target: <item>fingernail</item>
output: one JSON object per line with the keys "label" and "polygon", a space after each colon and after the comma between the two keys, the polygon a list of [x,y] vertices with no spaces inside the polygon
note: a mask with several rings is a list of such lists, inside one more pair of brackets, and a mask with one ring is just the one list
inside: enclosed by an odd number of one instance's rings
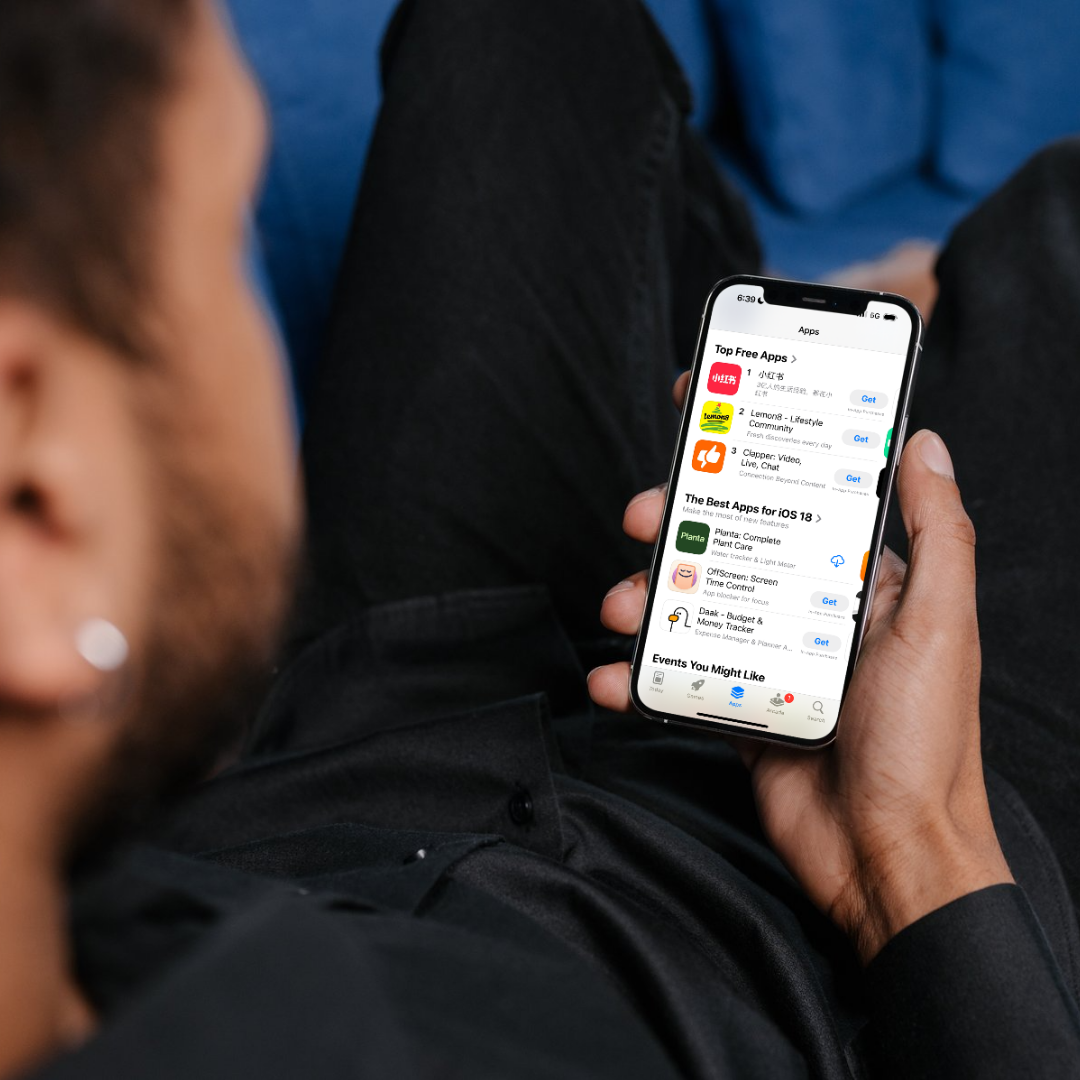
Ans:
{"label": "fingernail", "polygon": [[926,431],[919,440],[918,447],[919,453],[924,462],[932,471],[950,479],[954,479],[954,470],[951,457],[944,443],[938,435],[931,431]]}
{"label": "fingernail", "polygon": [[643,500],[653,497],[666,491],[667,485],[668,484],[664,483],[652,488],[633,497],[628,506],[628,508]]}
{"label": "fingernail", "polygon": [[627,580],[623,580],[610,589],[606,595],[605,599],[611,596],[634,588],[635,586],[634,582]]}

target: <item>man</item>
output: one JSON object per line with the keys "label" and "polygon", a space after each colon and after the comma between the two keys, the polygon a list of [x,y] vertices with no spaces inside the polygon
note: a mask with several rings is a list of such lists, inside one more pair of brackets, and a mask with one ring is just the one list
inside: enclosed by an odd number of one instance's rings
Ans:
{"label": "man", "polygon": [[[1070,514],[1027,525],[1036,460],[1042,489],[1065,484],[1066,431],[1045,423],[1029,449],[1017,420],[1053,377],[1067,402],[1080,235],[1073,194],[1080,153],[1069,145],[1038,161],[962,230],[944,268],[941,320],[923,396],[954,427],[993,542],[980,572],[993,608],[984,694],[991,748],[1033,808],[991,771],[992,815],[980,757],[979,659],[972,535],[943,442],[928,431],[910,439],[899,481],[911,566],[891,556],[835,747],[805,755],[675,733],[625,714],[625,645],[597,630],[596,609],[610,577],[602,619],[615,636],[635,630],[663,493],[631,494],[664,475],[676,421],[665,385],[714,278],[755,267],[756,249],[739,206],[685,128],[685,86],[662,40],[632,0],[414,0],[401,8],[386,43],[386,104],[361,193],[332,336],[305,439],[309,567],[282,668],[235,761],[156,822],[145,808],[223,762],[248,692],[276,646],[298,528],[280,367],[241,273],[242,220],[258,172],[263,130],[252,88],[208,0],[9,0],[0,11],[0,390],[4,506],[0,527],[0,1076],[83,1077],[645,1076],[1067,1076],[1080,1061],[1075,913],[1047,832],[1077,893],[1077,832],[1067,797],[1080,757],[1065,681],[1076,590],[1061,555]],[[142,842],[102,858],[104,828],[142,814]]]}

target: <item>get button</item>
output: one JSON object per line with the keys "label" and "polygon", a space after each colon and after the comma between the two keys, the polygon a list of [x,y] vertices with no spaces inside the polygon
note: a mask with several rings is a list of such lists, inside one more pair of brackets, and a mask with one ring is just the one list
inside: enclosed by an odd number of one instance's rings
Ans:
{"label": "get button", "polygon": [[872,489],[876,482],[876,476],[872,476],[868,473],[855,470],[840,469],[834,475],[835,483],[840,485]]}
{"label": "get button", "polygon": [[845,444],[852,446],[875,448],[880,444],[880,436],[872,432],[863,431],[854,429],[848,429],[843,434],[842,439]]}
{"label": "get button", "polygon": [[841,645],[841,640],[837,635],[826,632],[819,633],[809,632],[804,635],[803,640],[804,647],[826,652],[837,652]]}
{"label": "get button", "polygon": [[837,611],[845,611],[849,605],[849,601],[847,597],[829,592],[819,591],[812,594],[810,601],[812,606],[816,608]]}
{"label": "get button", "polygon": [[851,392],[849,401],[854,405],[874,409],[884,410],[888,406],[889,399],[887,395],[878,391],[857,389]]}

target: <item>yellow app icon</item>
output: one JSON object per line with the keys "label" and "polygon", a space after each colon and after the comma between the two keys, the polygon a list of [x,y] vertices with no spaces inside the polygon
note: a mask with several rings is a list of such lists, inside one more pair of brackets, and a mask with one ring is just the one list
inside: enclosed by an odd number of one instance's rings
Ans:
{"label": "yellow app icon", "polygon": [[709,401],[704,404],[700,420],[700,427],[702,431],[714,434],[725,434],[730,431],[734,407],[731,403],[713,401]]}

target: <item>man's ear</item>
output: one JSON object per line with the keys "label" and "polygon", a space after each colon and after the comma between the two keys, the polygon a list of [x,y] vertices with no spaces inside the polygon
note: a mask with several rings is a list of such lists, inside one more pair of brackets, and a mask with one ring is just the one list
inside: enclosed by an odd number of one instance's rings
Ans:
{"label": "man's ear", "polygon": [[107,619],[129,635],[147,585],[148,542],[145,470],[132,403],[132,363],[69,328],[38,306],[17,300],[0,300],[0,701],[29,710],[44,710],[94,693],[102,676],[78,653],[78,630],[90,619]]}

